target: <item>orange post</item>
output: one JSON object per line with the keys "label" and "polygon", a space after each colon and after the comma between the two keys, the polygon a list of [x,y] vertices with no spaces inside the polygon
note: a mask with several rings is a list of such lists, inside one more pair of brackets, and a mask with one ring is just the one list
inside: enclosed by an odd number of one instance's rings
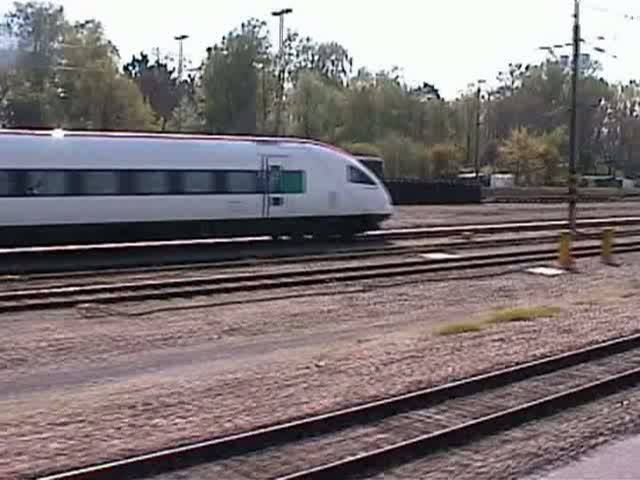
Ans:
{"label": "orange post", "polygon": [[559,256],[558,260],[561,267],[568,270],[573,269],[575,265],[574,260],[571,254],[571,247],[572,237],[570,231],[562,231],[560,235],[559,246]]}
{"label": "orange post", "polygon": [[606,228],[603,232],[601,246],[601,259],[604,264],[610,265],[614,265],[613,256],[613,243],[614,233],[612,228]]}

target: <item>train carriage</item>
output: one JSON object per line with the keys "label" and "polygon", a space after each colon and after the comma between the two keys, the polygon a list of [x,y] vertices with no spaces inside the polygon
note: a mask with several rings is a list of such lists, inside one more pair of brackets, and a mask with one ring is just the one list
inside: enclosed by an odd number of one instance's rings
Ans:
{"label": "train carriage", "polygon": [[375,228],[392,214],[391,200],[385,187],[375,175],[350,155],[329,145],[309,140],[280,138],[85,132],[0,130],[0,243],[4,246],[40,244],[179,239],[209,236],[268,235],[274,236],[329,235],[349,235]]}

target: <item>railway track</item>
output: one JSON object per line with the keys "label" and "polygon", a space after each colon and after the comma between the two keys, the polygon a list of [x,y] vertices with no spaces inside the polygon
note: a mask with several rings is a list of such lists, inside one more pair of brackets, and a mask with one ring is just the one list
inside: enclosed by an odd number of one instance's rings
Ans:
{"label": "railway track", "polygon": [[[550,244],[558,241],[558,234],[551,234],[530,236],[522,235],[515,236],[511,235],[504,237],[489,237],[458,240],[454,239],[449,240],[408,245],[396,244],[336,250],[325,254],[303,254],[292,256],[273,257],[223,261],[205,264],[116,269],[101,271],[84,271],[56,274],[39,274],[15,278],[5,277],[3,291],[7,292],[24,289],[24,284],[28,282],[30,288],[43,288],[49,286],[59,286],[72,287],[86,285],[87,280],[103,283],[107,281],[117,281],[119,276],[124,279],[163,278],[212,273],[230,269],[234,269],[305,264],[365,260],[374,258],[397,257],[443,252]],[[599,240],[602,235],[600,231],[583,231],[578,234],[576,241]],[[617,230],[616,238],[640,237],[640,229]]]}
{"label": "railway track", "polygon": [[173,479],[172,472],[179,471],[179,478],[237,478],[295,480],[363,478],[444,449],[455,448],[479,438],[517,426],[640,384],[640,335],[633,335],[575,351],[432,388],[356,406],[325,414],[274,425],[230,436],[186,445],[111,462],[43,476],[40,480],[62,480],[136,478]]}
{"label": "railway track", "polygon": [[[565,204],[568,200],[568,195],[563,195],[552,195],[536,197],[517,197],[519,196],[504,197],[498,196],[485,198],[482,203],[525,204]],[[582,196],[577,200],[581,203],[593,203],[616,202],[621,202],[638,201],[640,198],[640,194],[629,194],[625,195],[605,197],[593,196]]]}
{"label": "railway track", "polygon": [[[421,275],[464,270],[473,270],[554,261],[557,257],[557,248],[537,248],[523,250],[470,254],[452,258],[416,259],[313,268],[302,268],[278,271],[222,275],[210,275],[188,278],[178,278],[52,288],[37,288],[0,292],[0,312],[28,311],[72,307],[81,304],[104,304],[192,297],[196,296],[272,290],[389,278],[405,278]],[[599,244],[573,246],[573,254],[576,258],[597,256],[601,253]],[[615,254],[640,252],[640,240],[616,243]]]}
{"label": "railway track", "polygon": [[[54,272],[74,272],[79,273],[83,270],[114,272],[137,268],[159,268],[180,265],[217,264],[227,262],[246,260],[248,255],[254,255],[253,263],[259,257],[275,260],[302,255],[319,255],[345,254],[372,244],[397,240],[434,239],[467,235],[492,235],[514,233],[551,231],[566,228],[566,221],[557,220],[553,221],[529,221],[492,224],[440,226],[402,229],[391,229],[369,232],[357,237],[356,242],[348,245],[348,252],[344,244],[277,245],[257,239],[241,239],[227,240],[215,239],[186,241],[96,245],[0,249],[0,275],[10,276],[32,274],[44,274]],[[581,219],[578,224],[580,229],[597,229],[607,227],[630,227],[640,225],[640,217],[618,217]],[[258,250],[268,244],[271,251]],[[380,250],[379,244],[375,249]]]}

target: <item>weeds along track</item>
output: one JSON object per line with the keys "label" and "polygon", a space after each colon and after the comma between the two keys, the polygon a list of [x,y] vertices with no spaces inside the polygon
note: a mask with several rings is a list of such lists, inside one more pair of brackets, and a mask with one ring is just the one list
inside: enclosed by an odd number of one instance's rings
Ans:
{"label": "weeds along track", "polygon": [[[389,278],[408,277],[428,274],[466,270],[473,270],[552,261],[557,258],[557,248],[527,248],[518,250],[484,253],[473,253],[452,258],[414,259],[313,268],[305,267],[280,271],[262,271],[239,274],[197,276],[189,278],[156,279],[83,286],[44,288],[34,288],[10,291],[0,293],[0,312],[24,311],[71,307],[81,304],[104,304],[192,297],[196,296],[272,290]],[[573,246],[573,257],[587,257],[601,255],[599,244]],[[616,243],[615,254],[640,252],[640,240]]]}
{"label": "weeds along track", "polygon": [[59,480],[137,478],[170,479],[169,473],[180,469],[180,478],[240,478],[294,480],[363,478],[443,449],[451,449],[488,435],[523,424],[640,384],[640,335],[634,335],[571,352],[433,388],[360,405],[322,415],[294,420],[227,437],[178,446],[174,448],[43,477],[42,480]]}

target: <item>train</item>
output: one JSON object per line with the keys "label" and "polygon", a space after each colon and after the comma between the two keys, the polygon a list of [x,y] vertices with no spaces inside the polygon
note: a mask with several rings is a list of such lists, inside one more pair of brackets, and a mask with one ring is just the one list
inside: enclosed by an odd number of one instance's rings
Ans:
{"label": "train", "polygon": [[261,236],[303,238],[349,237],[368,230],[376,229],[393,214],[392,200],[383,182],[355,157],[336,147],[315,140],[277,137],[195,135],[151,133],[0,129],[0,244],[4,247],[32,245],[107,243],[111,242],[169,240],[210,237]]}

